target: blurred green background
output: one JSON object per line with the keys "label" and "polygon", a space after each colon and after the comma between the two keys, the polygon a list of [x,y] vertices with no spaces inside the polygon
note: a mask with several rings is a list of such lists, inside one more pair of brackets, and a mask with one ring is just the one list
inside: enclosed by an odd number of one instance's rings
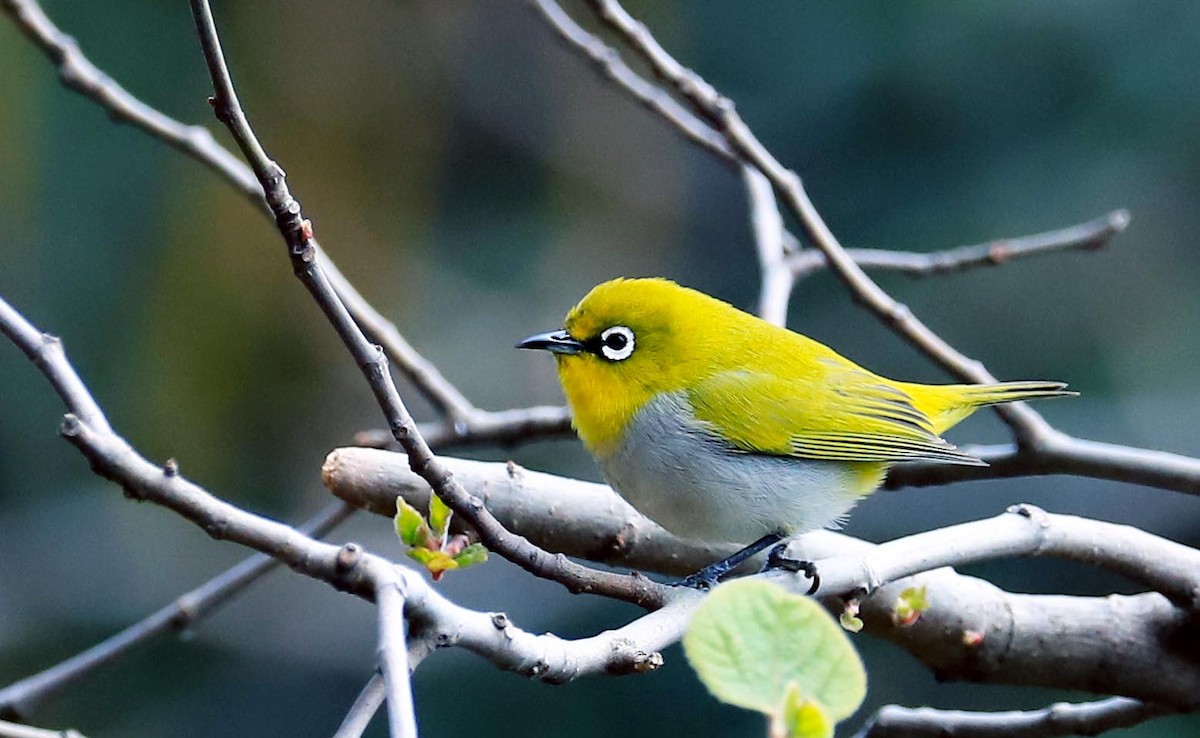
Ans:
{"label": "blurred green background", "polygon": [[[803,175],[814,201],[845,244],[927,250],[1056,228],[1127,206],[1134,222],[1105,252],[1067,254],[925,281],[881,274],[880,281],[962,351],[984,360],[998,377],[1067,379],[1084,396],[1039,407],[1059,427],[1087,437],[1198,454],[1196,368],[1200,350],[1200,136],[1200,5],[1192,2],[649,2],[629,2],[669,49],[731,97],[767,146]],[[263,1],[214,4],[241,97],[269,152],[281,162],[327,250],[359,288],[472,399],[488,409],[561,401],[549,359],[512,351],[513,340],[551,327],[592,284],[616,275],[664,274],[748,308],[755,304],[757,274],[741,179],[616,92],[562,46],[523,1]],[[118,430],[151,459],[178,458],[185,474],[233,503],[295,522],[326,503],[318,472],[325,453],[381,420],[364,382],[290,269],[272,225],[210,173],[61,88],[44,56],[0,18],[0,292],[42,329],[56,333]],[[137,619],[245,555],[160,508],[128,502],[55,435],[61,407],[38,372],[12,346],[0,344],[0,684],[52,664]],[[307,578],[280,571],[183,639],[157,641],[41,707],[36,722],[101,736],[330,735],[373,668],[374,609]],[[660,673],[550,687],[501,673],[467,653],[438,653],[415,677],[424,735],[764,735],[761,718],[716,704],[672,648]],[[1195,500],[1170,492],[1056,477],[882,493],[859,507],[847,531],[876,541],[997,513],[1013,501],[1135,525],[1195,546],[1200,535]],[[144,100],[187,122],[205,122],[224,143],[205,100],[211,91],[185,2],[53,0],[45,8],[102,68]],[[440,588],[463,605],[509,612],[521,627],[573,637],[620,625],[636,614],[631,608],[565,593],[499,561],[447,578]],[[801,283],[789,323],[892,377],[937,381],[945,376],[856,307],[827,273]],[[1078,694],[939,683],[898,648],[858,637],[872,677],[867,710],[888,702],[982,709],[1034,707]],[[1015,561],[973,569],[1012,590],[1101,594],[1129,590],[1122,582],[1061,562]],[[599,474],[575,441],[561,441],[477,454],[595,480]],[[386,520],[361,515],[332,537],[401,556]],[[1004,427],[987,415],[953,433],[960,443],[1004,440]],[[1154,722],[1138,735],[1193,735],[1199,722],[1184,718]]]}

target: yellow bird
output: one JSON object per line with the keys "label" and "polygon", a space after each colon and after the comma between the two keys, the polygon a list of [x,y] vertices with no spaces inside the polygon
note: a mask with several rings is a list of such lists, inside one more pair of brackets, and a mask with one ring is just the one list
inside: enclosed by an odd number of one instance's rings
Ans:
{"label": "yellow bird", "polygon": [[813,339],[771,324],[702,293],[663,279],[616,279],[596,286],[566,317],[563,330],[530,336],[516,347],[552,351],[577,433],[613,488],[636,509],[672,533],[688,538],[749,544],[740,552],[676,583],[706,589],[737,564],[773,544],[767,565],[805,571],[818,585],[813,565],[783,557],[790,538],[840,522],[859,499],[876,490],[891,465],[911,461],[985,465],[940,437],[982,405],[1075,394],[1058,381],[1028,381],[981,385],[927,385],[894,381],[870,372]]}

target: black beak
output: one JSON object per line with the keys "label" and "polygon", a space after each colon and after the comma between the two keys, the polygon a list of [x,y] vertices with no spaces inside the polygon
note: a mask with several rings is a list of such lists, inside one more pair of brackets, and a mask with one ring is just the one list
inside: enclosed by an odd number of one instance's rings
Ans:
{"label": "black beak", "polygon": [[517,343],[514,348],[544,350],[554,353],[570,355],[578,354],[584,351],[584,345],[570,336],[566,330],[559,330],[531,336]]}

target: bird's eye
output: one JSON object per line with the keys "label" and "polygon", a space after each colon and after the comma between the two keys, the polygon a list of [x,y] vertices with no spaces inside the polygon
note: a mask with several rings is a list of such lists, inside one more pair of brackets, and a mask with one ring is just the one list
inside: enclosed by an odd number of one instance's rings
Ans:
{"label": "bird's eye", "polygon": [[623,361],[633,354],[635,344],[633,331],[626,326],[614,326],[605,330],[601,335],[600,350],[603,357],[612,361]]}

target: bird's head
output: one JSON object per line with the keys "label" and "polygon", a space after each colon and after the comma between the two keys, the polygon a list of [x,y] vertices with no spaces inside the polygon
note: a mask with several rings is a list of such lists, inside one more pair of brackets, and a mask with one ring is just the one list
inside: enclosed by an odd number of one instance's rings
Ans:
{"label": "bird's head", "polygon": [[731,356],[730,348],[745,342],[734,338],[749,317],[725,303],[664,279],[617,279],[597,285],[568,313],[562,330],[534,335],[517,344],[518,348],[548,350],[556,356],[560,381],[572,410],[576,429],[587,446],[596,454],[613,450],[628,422],[637,411],[658,394],[682,391],[719,369]]}

